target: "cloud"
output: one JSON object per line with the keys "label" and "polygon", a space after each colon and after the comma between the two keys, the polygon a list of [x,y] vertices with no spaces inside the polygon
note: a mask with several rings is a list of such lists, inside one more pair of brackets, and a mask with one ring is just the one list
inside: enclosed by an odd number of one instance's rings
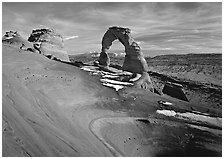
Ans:
{"label": "cloud", "polygon": [[79,37],[80,36],[72,36],[68,37],[64,37],[64,41],[75,39]]}
{"label": "cloud", "polygon": [[[210,48],[220,50],[222,49],[222,3],[212,2],[214,3],[200,2],[168,2],[132,2],[128,3],[122,2],[84,2],[86,3],[78,2],[70,3],[66,2],[56,3],[52,2],[48,3],[36,2],[32,3],[26,2],[27,3],[3,2],[2,9],[2,29],[3,31],[11,29],[20,31],[27,36],[31,33],[32,29],[40,25],[44,25],[54,29],[65,37],[65,42],[68,50],[83,52],[91,49],[96,50],[100,50],[102,38],[108,27],[116,25],[128,27],[132,30],[132,34],[135,40],[139,41],[142,49],[185,49],[186,51],[193,48],[200,48],[202,52]],[[124,47],[117,42],[115,42],[111,49],[122,48]],[[77,35],[75,36],[64,36],[66,35]],[[80,40],[71,40],[76,38]]]}
{"label": "cloud", "polygon": [[180,3],[178,2],[173,4],[179,9],[185,11],[190,11],[199,9],[203,4],[204,3],[192,2],[184,2]]}

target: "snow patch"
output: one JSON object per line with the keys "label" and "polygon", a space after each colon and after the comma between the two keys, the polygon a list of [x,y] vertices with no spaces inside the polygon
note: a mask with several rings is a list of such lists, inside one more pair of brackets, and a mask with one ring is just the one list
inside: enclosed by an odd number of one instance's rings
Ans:
{"label": "snow patch", "polygon": [[[101,70],[99,70],[99,67],[95,66],[84,66],[80,68],[83,70],[89,72],[93,75],[100,75],[102,78],[100,80],[102,84],[102,85],[113,88],[117,91],[123,88],[125,87],[123,86],[131,86],[135,84],[128,82],[124,82],[116,80],[115,79],[120,77],[121,76],[129,76],[133,75],[133,73],[125,71],[117,73],[113,73]],[[141,76],[140,74],[137,74],[137,76],[131,80],[129,81],[134,81],[138,80]]]}
{"label": "snow patch", "polygon": [[181,119],[187,119],[195,121],[199,121],[208,123],[212,125],[215,125],[219,127],[222,127],[222,118],[216,118],[208,116],[200,115],[201,114],[196,114],[188,112],[184,113],[177,113],[177,117]]}
{"label": "snow patch", "polygon": [[176,112],[172,110],[159,110],[155,111],[159,114],[162,114],[166,116],[175,116],[176,114]]}
{"label": "snow patch", "polygon": [[185,120],[189,120],[198,122],[202,122],[206,123],[220,127],[222,127],[222,118],[218,118],[217,116],[217,118],[203,115],[199,114],[192,113],[188,112],[184,113],[175,112],[174,110],[159,110],[155,111],[159,114],[162,114],[166,116],[172,116],[179,119]]}
{"label": "snow patch", "polygon": [[100,79],[101,82],[109,83],[113,84],[124,85],[128,86],[127,85],[131,86],[129,85],[133,85],[133,83],[125,82],[118,81],[109,79]]}
{"label": "snow patch", "polygon": [[123,88],[125,87],[121,85],[119,85],[109,83],[102,83],[102,85],[114,88],[117,92],[119,90]]}
{"label": "snow patch", "polygon": [[158,103],[163,105],[166,106],[171,106],[175,104],[165,101],[160,100],[162,101],[158,101]]}
{"label": "snow patch", "polygon": [[191,111],[194,113],[204,115],[210,116],[209,115],[208,113],[204,113],[197,111]]}
{"label": "snow patch", "polygon": [[84,66],[82,67],[81,68],[81,69],[86,71],[93,72],[98,71],[97,68],[99,67],[91,66]]}

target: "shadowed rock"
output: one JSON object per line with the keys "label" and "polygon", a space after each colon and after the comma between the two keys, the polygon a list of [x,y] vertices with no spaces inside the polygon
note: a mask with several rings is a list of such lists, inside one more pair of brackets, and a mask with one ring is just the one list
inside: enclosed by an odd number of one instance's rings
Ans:
{"label": "shadowed rock", "polygon": [[63,61],[69,61],[69,58],[67,52],[64,50],[63,49],[64,45],[62,36],[54,31],[53,29],[45,28],[43,29],[34,29],[28,39],[28,41],[33,42],[34,48],[40,52],[38,53],[40,53],[48,57],[48,56],[52,56]]}
{"label": "shadowed rock", "polygon": [[135,82],[135,84],[138,88],[142,88],[150,90],[152,92],[154,92],[154,90],[152,82],[148,73],[144,72],[143,73],[140,79]]}
{"label": "shadowed rock", "polygon": [[180,84],[175,83],[167,82],[164,87],[162,91],[163,93],[175,98],[177,98],[181,100],[183,100],[189,102],[189,101],[184,93],[182,89],[184,87]]}
{"label": "shadowed rock", "polygon": [[108,67],[110,64],[110,60],[108,54],[105,52],[101,52],[100,55],[99,59],[99,63],[100,65]]}
{"label": "shadowed rock", "polygon": [[138,82],[138,86],[142,88],[153,88],[151,83],[152,83],[149,76],[147,75],[146,75],[149,69],[146,61],[141,50],[141,49],[137,43],[136,43],[131,35],[131,30],[128,28],[126,28],[114,26],[115,27],[110,27],[104,35],[102,41],[102,48],[101,53],[99,59],[99,64],[105,67],[109,67],[110,63],[110,59],[107,53],[107,52],[112,44],[113,41],[118,39],[124,46],[125,48],[125,53],[126,53],[124,62],[122,68],[124,71],[128,71],[134,73],[144,74]]}

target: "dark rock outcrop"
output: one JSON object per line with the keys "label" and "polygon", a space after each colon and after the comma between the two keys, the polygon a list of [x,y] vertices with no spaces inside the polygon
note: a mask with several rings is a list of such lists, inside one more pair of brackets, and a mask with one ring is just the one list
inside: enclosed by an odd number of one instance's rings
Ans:
{"label": "dark rock outcrop", "polygon": [[64,47],[63,38],[60,34],[56,33],[53,29],[45,28],[43,29],[34,29],[28,39],[29,42],[33,42],[34,48],[40,52],[38,53],[40,53],[48,57],[49,56],[59,59],[62,61],[69,61],[69,58],[67,52],[62,48]]}
{"label": "dark rock outcrop", "polygon": [[102,41],[102,46],[101,53],[99,59],[99,64],[107,68],[110,64],[110,59],[107,52],[112,44],[113,41],[118,39],[124,46],[125,48],[125,53],[126,53],[124,62],[122,68],[125,71],[130,71],[128,72],[143,74],[143,75],[138,81],[137,85],[142,88],[153,88],[151,83],[152,83],[150,78],[148,74],[147,73],[149,69],[146,61],[141,50],[141,49],[137,43],[136,43],[131,35],[131,30],[128,28],[126,28],[114,26],[115,27],[110,27],[104,35]]}
{"label": "dark rock outcrop", "polygon": [[183,86],[181,84],[175,83],[167,82],[164,87],[162,91],[163,93],[175,98],[189,102],[189,101],[184,93],[182,89],[183,89]]}
{"label": "dark rock outcrop", "polygon": [[107,53],[102,51],[100,54],[99,61],[99,63],[100,65],[108,67],[110,64],[110,59]]}

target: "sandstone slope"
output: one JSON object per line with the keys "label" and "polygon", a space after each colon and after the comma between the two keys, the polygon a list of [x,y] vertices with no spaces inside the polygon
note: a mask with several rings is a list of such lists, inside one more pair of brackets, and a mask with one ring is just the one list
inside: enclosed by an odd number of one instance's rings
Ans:
{"label": "sandstone slope", "polygon": [[[200,119],[196,118],[183,119],[176,116],[169,116],[169,114],[159,114],[158,111],[163,112],[163,110],[170,109],[176,112],[191,112],[194,114],[193,117],[198,117],[196,113],[206,113],[206,110],[202,107],[190,104],[186,102],[165,96],[160,96],[143,89],[128,87],[117,92],[112,89],[102,85],[98,76],[92,76],[87,72],[70,64],[51,60],[39,54],[35,54],[8,46],[3,46],[3,69],[2,114],[3,118],[2,135],[3,156],[39,156],[43,157],[52,156],[132,156],[221,156],[221,135],[220,118],[214,115],[210,114],[217,123],[207,123]],[[158,104],[160,100],[169,101],[172,105]],[[192,112],[192,107],[199,112]],[[203,119],[208,117],[204,114]]]}

